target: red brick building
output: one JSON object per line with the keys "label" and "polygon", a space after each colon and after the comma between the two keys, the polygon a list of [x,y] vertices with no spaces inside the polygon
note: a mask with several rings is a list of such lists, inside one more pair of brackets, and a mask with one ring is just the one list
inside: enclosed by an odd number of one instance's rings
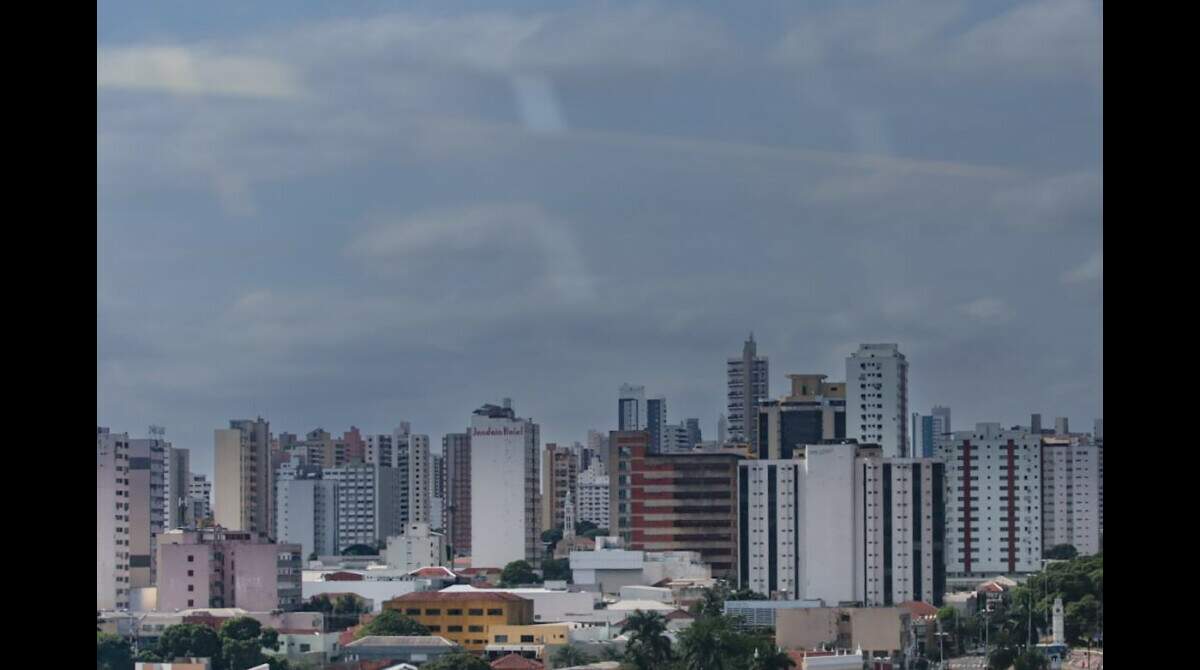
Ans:
{"label": "red brick building", "polygon": [[609,440],[609,464],[611,491],[610,516],[613,533],[621,536],[629,548],[650,551],[697,551],[706,563],[711,565],[714,577],[736,576],[737,551],[737,464],[742,456],[728,453],[649,454],[650,435],[643,431],[612,431]]}

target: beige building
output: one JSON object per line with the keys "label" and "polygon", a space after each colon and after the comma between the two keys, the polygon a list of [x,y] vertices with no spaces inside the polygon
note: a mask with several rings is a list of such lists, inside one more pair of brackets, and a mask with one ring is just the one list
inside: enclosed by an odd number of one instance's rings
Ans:
{"label": "beige building", "polygon": [[514,653],[532,657],[540,661],[545,661],[557,647],[570,644],[570,625],[565,623],[554,624],[510,625],[493,625],[488,627],[488,643],[485,649],[485,655],[492,660]]}
{"label": "beige building", "polygon": [[231,420],[229,429],[215,430],[214,516],[216,525],[232,530],[241,530],[268,536],[273,532],[271,511],[273,506],[272,469],[270,463],[269,423],[260,417],[256,420]]}
{"label": "beige building", "polygon": [[564,505],[569,492],[572,501],[579,502],[578,478],[580,469],[578,452],[570,447],[550,443],[545,446],[542,465],[542,531],[562,527],[564,523]]}
{"label": "beige building", "polygon": [[295,608],[301,601],[301,545],[268,543],[248,532],[219,529],[186,530],[175,529],[159,535],[158,552],[159,566],[156,607],[160,612],[198,608],[238,607],[249,611],[264,612]]}
{"label": "beige building", "polygon": [[865,657],[896,656],[910,651],[912,644],[911,615],[906,609],[894,607],[870,608],[821,608],[780,609],[776,614],[776,641],[783,649],[808,650],[829,647],[841,649],[862,649]]}

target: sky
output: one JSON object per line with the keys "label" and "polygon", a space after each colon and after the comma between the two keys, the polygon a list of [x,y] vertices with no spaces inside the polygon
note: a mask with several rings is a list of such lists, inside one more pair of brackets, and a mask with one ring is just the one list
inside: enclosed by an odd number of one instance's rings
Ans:
{"label": "sky", "polygon": [[1090,431],[1102,398],[1102,6],[1077,0],[1010,3],[931,0],[851,3],[595,2],[98,3],[97,75],[98,129],[97,423],[136,437],[161,424],[176,447],[192,449],[192,470],[211,474],[214,429],[261,414],[278,432],[390,432],[401,420],[434,439],[465,428],[475,407],[511,396],[517,413],[541,423],[543,442],[585,441],[588,429],[615,430],[618,386],[628,381],[667,398],[669,422],[697,416],[709,440],[725,407],[725,366],[751,330],[771,365],[771,395],[785,394],[787,372],[823,373],[844,380],[845,358],[864,342],[896,342],[908,359],[911,411],[949,404],[956,429],[980,422],[1027,423],[1030,412],[1070,417],[1072,429]]}

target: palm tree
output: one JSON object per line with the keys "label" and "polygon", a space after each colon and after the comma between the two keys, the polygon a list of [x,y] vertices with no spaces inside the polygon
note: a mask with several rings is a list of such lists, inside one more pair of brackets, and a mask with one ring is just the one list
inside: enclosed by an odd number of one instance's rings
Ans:
{"label": "palm tree", "polygon": [[721,616],[702,616],[680,634],[679,643],[683,666],[687,670],[725,670],[731,661],[738,656],[740,638],[729,617]]}
{"label": "palm tree", "polygon": [[557,649],[552,655],[555,667],[566,668],[589,664],[594,662],[594,658],[575,645],[568,644]]}
{"label": "palm tree", "polygon": [[635,610],[626,620],[621,629],[622,634],[630,632],[630,639],[626,649],[626,656],[638,670],[648,670],[655,669],[671,659],[671,641],[665,634],[667,621],[660,613]]}
{"label": "palm tree", "polygon": [[788,670],[796,665],[788,654],[778,649],[768,648],[755,649],[755,655],[750,664],[750,670]]}

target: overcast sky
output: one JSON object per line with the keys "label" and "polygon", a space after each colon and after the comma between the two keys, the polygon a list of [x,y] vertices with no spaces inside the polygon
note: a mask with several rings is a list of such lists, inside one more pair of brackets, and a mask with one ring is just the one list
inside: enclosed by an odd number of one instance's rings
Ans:
{"label": "overcast sky", "polygon": [[950,404],[956,429],[981,421],[1026,423],[1030,412],[1069,416],[1075,430],[1088,430],[1101,411],[1101,5],[1084,1],[819,3],[437,2],[402,3],[100,3],[98,39],[98,422],[136,437],[160,423],[176,446],[193,449],[193,470],[211,473],[213,429],[261,414],[275,431],[388,432],[402,419],[434,439],[467,426],[472,409],[509,395],[518,413],[541,422],[543,441],[585,441],[587,429],[614,430],[618,385],[630,381],[667,397],[670,422],[697,416],[708,440],[724,407],[725,358],[737,355],[750,329],[771,361],[772,395],[783,394],[788,372],[817,372],[844,379],[844,359],[862,342],[897,342],[910,361],[910,404],[915,411]]}

